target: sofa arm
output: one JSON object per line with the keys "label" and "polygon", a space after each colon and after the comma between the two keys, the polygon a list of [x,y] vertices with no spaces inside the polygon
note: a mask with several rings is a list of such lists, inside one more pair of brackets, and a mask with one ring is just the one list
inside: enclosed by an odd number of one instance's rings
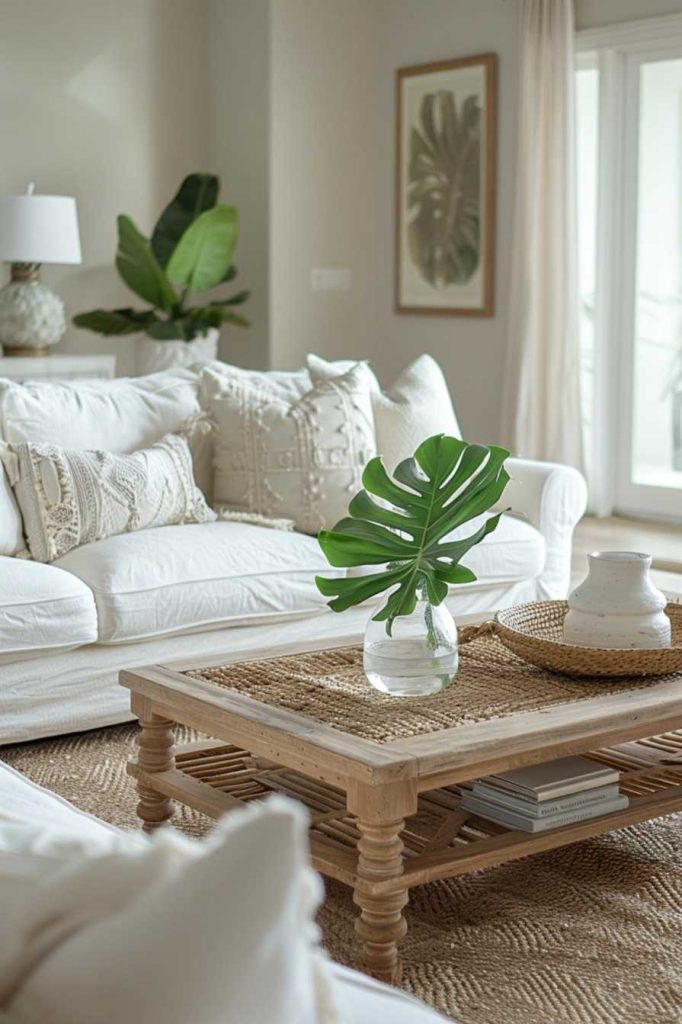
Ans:
{"label": "sofa arm", "polygon": [[584,513],[587,505],[587,488],[583,477],[576,469],[560,464],[509,458],[506,464],[511,479],[495,509],[510,508],[512,513],[523,516],[543,535],[546,547],[546,561],[542,572],[536,581],[538,585],[538,599],[543,600],[566,598],[570,585],[572,538],[574,529]]}

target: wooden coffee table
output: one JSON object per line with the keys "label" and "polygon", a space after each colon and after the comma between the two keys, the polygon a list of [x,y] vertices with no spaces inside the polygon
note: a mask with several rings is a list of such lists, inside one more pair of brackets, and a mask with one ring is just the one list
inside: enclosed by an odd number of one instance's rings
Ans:
{"label": "wooden coffee table", "polygon": [[[407,931],[403,912],[411,887],[564,845],[682,808],[682,676],[649,682],[640,680],[581,682],[535,670],[493,646],[500,641],[485,637],[463,649],[459,679],[441,695],[416,700],[381,696],[362,681],[360,648],[348,647],[231,664],[228,656],[208,667],[189,664],[150,667],[121,672],[121,683],[130,689],[132,709],[141,722],[138,758],[128,766],[139,790],[138,814],[148,831],[171,818],[174,798],[214,818],[275,791],[303,800],[311,812],[310,844],[313,864],[319,871],[352,887],[359,914],[355,929],[363,947],[362,965],[370,973],[389,982],[397,980],[400,968],[397,945]],[[461,789],[479,775],[583,752],[621,771],[621,789],[631,798],[628,809],[535,835],[506,829],[461,810]],[[173,723],[182,723],[214,738],[174,747]]]}

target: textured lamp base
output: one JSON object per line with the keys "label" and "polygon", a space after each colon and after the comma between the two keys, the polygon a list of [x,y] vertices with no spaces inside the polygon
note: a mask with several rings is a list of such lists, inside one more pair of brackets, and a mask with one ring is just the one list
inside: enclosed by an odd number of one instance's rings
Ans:
{"label": "textured lamp base", "polygon": [[35,347],[13,346],[3,345],[2,354],[7,357],[44,357],[50,353],[50,346],[44,345]]}

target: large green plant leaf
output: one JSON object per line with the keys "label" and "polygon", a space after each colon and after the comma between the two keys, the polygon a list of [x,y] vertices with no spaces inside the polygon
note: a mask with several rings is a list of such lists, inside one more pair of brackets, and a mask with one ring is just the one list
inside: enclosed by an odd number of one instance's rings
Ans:
{"label": "large green plant leaf", "polygon": [[472,95],[465,98],[459,112],[452,91],[440,90],[424,96],[420,111],[420,125],[411,129],[408,175],[408,206],[412,212],[408,233],[408,247],[412,259],[424,279],[435,287],[466,283],[478,268],[480,257],[480,131],[481,111],[476,97]]}
{"label": "large green plant leaf", "polygon": [[174,251],[167,266],[168,276],[175,284],[192,292],[201,292],[213,287],[223,281],[231,265],[233,253],[237,238],[237,212],[235,207],[221,205],[202,213],[183,234]]}
{"label": "large green plant leaf", "polygon": [[200,214],[216,205],[219,189],[219,180],[217,176],[203,173],[193,173],[185,178],[174,198],[166,207],[155,225],[151,240],[152,251],[161,267],[166,267],[178,242],[186,230]]}
{"label": "large green plant leaf", "polygon": [[163,269],[158,264],[147,239],[140,233],[128,215],[120,215],[117,220],[118,228],[118,249],[116,257],[116,267],[122,279],[139,296],[155,307],[170,313],[177,304],[177,296]]}
{"label": "large green plant leaf", "polygon": [[[391,479],[379,458],[372,459],[366,466],[362,480],[364,487],[351,501],[348,515],[330,531],[320,531],[319,542],[330,564],[335,567],[382,565],[381,571],[366,576],[337,579],[315,577],[320,593],[332,599],[328,606],[339,612],[391,588],[387,602],[373,618],[386,621],[389,634],[395,617],[413,612],[419,591],[423,589],[431,603],[438,604],[446,597],[449,584],[470,582],[476,578],[472,571],[458,563],[467,551],[497,527],[501,513],[492,516],[469,537],[453,541],[446,538],[453,530],[490,509],[500,498],[510,477],[503,466],[510,452],[500,447],[470,444],[445,435],[435,435],[419,445],[413,457],[398,464]],[[372,495],[383,501],[377,504]]]}
{"label": "large green plant leaf", "polygon": [[158,321],[153,312],[149,311],[138,311],[131,308],[124,308],[111,311],[99,309],[75,315],[73,319],[74,325],[106,336],[130,334],[145,331],[153,324]]}

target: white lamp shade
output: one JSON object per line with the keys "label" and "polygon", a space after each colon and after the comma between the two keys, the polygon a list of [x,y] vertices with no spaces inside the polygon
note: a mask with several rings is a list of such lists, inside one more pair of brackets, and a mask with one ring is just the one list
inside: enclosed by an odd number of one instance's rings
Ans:
{"label": "white lamp shade", "polygon": [[15,263],[81,263],[81,254],[76,204],[74,197],[30,194],[15,196],[0,196],[0,260]]}

